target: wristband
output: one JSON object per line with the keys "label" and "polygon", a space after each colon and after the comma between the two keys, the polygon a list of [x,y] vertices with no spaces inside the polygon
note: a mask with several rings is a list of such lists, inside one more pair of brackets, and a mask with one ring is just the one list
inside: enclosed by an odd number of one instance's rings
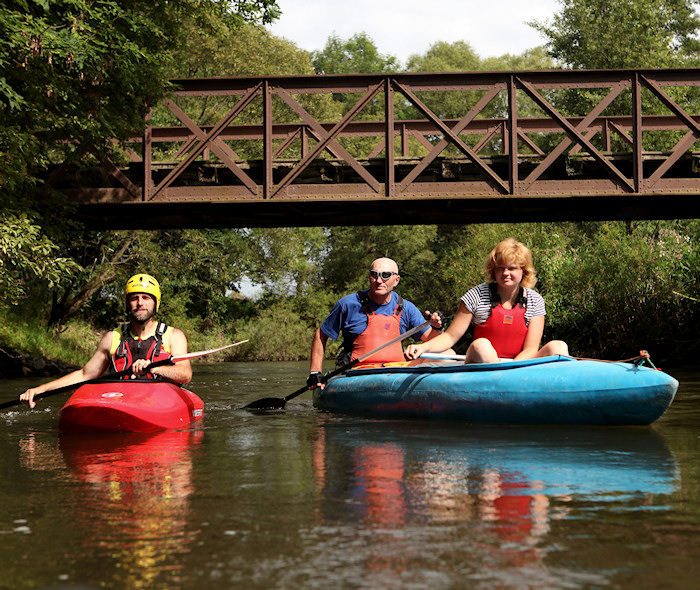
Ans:
{"label": "wristband", "polygon": [[323,378],[322,373],[317,371],[312,371],[306,381],[308,387],[311,388],[323,383]]}

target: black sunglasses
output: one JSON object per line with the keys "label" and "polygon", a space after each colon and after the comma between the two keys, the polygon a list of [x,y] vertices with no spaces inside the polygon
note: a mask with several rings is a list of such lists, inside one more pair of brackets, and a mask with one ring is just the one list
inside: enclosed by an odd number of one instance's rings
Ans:
{"label": "black sunglasses", "polygon": [[394,275],[398,275],[398,272],[388,271],[382,271],[370,270],[369,273],[370,277],[377,280],[380,276],[385,281],[390,279]]}

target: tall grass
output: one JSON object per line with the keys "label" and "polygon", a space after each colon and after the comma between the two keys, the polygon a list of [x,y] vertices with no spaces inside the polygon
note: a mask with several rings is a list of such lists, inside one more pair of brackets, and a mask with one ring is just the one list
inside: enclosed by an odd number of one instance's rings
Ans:
{"label": "tall grass", "polygon": [[56,360],[75,365],[81,365],[88,361],[94,352],[100,336],[89,324],[81,321],[70,321],[59,330],[48,330],[38,317],[22,318],[8,308],[0,309],[4,320],[0,325],[0,347],[20,350],[33,356]]}

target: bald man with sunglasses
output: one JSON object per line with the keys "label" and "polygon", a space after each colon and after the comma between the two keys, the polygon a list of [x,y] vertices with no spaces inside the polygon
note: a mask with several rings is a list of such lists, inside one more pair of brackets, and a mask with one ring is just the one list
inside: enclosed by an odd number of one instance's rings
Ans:
{"label": "bald man with sunglasses", "polygon": [[[345,296],[339,300],[314,335],[311,348],[310,375],[307,383],[311,389],[320,384],[322,379],[322,364],[328,337],[336,341],[342,333],[343,339],[343,348],[337,359],[337,366],[341,366],[371,351],[392,339],[423,323],[428,317],[432,324],[413,336],[416,340],[427,341],[443,332],[444,316],[439,312],[425,312],[425,318],[414,304],[405,300],[392,291],[400,281],[398,264],[390,258],[378,258],[372,264],[369,271],[369,289]],[[366,362],[372,364],[405,361],[401,343],[397,342],[373,355]]]}

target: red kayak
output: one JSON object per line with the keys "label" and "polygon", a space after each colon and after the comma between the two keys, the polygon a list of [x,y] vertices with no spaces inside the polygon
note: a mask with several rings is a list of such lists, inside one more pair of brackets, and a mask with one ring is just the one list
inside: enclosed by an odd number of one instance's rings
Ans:
{"label": "red kayak", "polygon": [[153,432],[186,427],[203,418],[203,401],[195,394],[175,384],[164,382],[123,380],[83,385],[76,390],[60,411],[58,428],[64,431],[82,431]]}

